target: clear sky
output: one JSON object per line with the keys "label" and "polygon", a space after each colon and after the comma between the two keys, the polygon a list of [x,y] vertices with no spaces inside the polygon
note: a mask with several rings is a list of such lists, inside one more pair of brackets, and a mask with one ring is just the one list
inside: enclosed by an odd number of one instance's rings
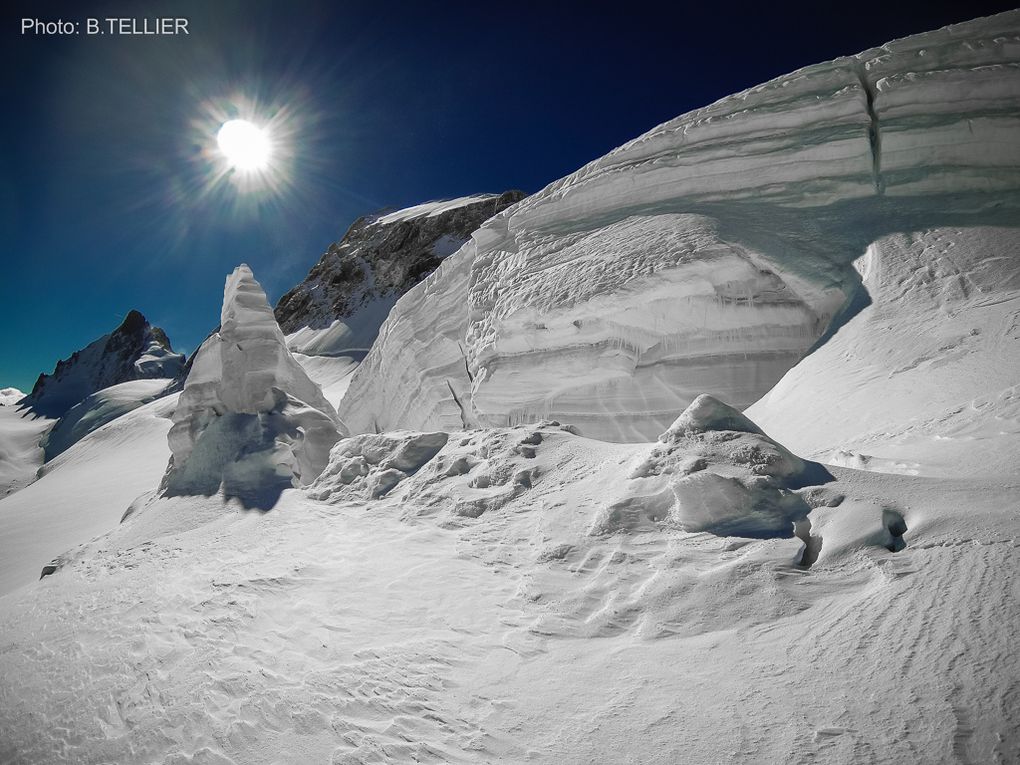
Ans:
{"label": "clear sky", "polygon": [[[191,352],[217,323],[224,277],[239,261],[249,263],[275,303],[360,214],[440,198],[517,188],[531,193],[667,119],[790,70],[954,22],[1011,8],[1011,3],[974,2],[804,3],[566,2],[454,1],[410,2],[247,2],[16,2],[2,16],[3,107],[0,122],[0,384],[29,389],[38,374],[115,326],[134,307],[167,331],[176,349]],[[243,116],[246,109],[279,125],[289,151],[285,170],[255,194],[210,174],[207,158],[221,116]],[[186,17],[188,36],[85,35],[87,18]],[[78,35],[21,34],[25,18],[82,24]]]}

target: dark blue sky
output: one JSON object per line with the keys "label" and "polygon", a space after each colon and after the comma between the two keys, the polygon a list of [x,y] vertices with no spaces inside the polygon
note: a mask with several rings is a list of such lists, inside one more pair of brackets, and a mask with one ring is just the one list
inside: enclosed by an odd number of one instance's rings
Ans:
{"label": "dark blue sky", "polygon": [[[0,37],[4,84],[0,152],[0,384],[29,389],[38,374],[116,325],[134,307],[167,331],[175,347],[191,352],[217,321],[224,277],[238,262],[248,262],[275,302],[362,213],[439,198],[515,188],[533,192],[664,120],[796,68],[950,23],[1011,8],[1009,3],[754,4],[617,2],[306,2],[25,3],[4,13]],[[202,119],[211,104],[232,103],[242,97],[286,118],[294,154],[284,194],[240,196],[230,183],[211,187],[200,158],[217,128]],[[190,34],[186,37],[22,36],[21,17],[78,21],[110,17],[187,17]]]}

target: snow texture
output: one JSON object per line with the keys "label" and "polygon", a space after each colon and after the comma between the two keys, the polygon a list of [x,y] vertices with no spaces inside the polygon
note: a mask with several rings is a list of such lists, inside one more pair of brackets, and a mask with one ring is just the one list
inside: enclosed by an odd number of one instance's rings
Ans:
{"label": "snow texture", "polygon": [[25,397],[24,393],[18,389],[13,387],[6,387],[4,388],[0,388],[0,406],[11,406],[15,404]]}
{"label": "snow texture", "polygon": [[1020,286],[1020,229],[1017,215],[1010,225],[939,226],[879,238],[856,263],[871,301],[833,337],[789,372],[749,413],[773,434],[800,452],[826,462],[860,469],[927,475],[1000,475],[1012,473],[1020,462]]}
{"label": "snow texture", "polygon": [[156,378],[126,382],[106,388],[90,395],[70,409],[46,434],[40,443],[44,451],[46,461],[52,460],[90,433],[117,418],[165,394],[175,380]]}
{"label": "snow texture", "polygon": [[339,439],[337,413],[288,350],[262,289],[246,265],[241,265],[226,279],[220,329],[204,342],[198,351],[176,409],[168,440],[173,455],[162,486],[167,494],[213,494],[220,491],[262,507],[269,507],[284,487],[306,485],[315,479],[326,465],[330,448]]}
{"label": "snow texture", "polygon": [[[425,430],[504,425],[553,418],[573,422],[587,435],[619,442],[654,439],[702,391],[742,409],[753,403],[869,300],[853,264],[876,242],[945,224],[949,210],[957,227],[1015,225],[1020,199],[1020,12],[1010,12],[901,40],[852,56],[802,69],[667,122],[540,191],[485,223],[468,244],[397,302],[339,408],[352,432],[397,428]],[[944,270],[952,268],[944,253],[932,252]]]}

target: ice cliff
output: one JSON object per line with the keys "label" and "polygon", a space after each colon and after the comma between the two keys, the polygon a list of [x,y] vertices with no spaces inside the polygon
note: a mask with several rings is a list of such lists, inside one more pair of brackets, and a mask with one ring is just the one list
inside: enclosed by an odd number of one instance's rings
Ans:
{"label": "ice cliff", "polygon": [[423,204],[408,208],[359,218],[340,241],[331,245],[303,282],[284,294],[275,308],[276,318],[287,335],[290,349],[308,355],[329,356],[365,352],[371,347],[380,326],[397,299],[417,284],[470,238],[470,234],[486,220],[524,197],[521,191],[508,191],[501,194],[485,194]]}
{"label": "ice cliff", "polygon": [[585,435],[617,441],[652,440],[703,390],[744,409],[762,396],[795,364],[870,300],[853,263],[879,238],[940,225],[1016,224],[1020,175],[1020,12],[1010,12],[903,39],[853,56],[802,69],[667,122],[540,191],[486,222],[458,252],[398,301],[340,405],[340,415],[354,433],[403,428],[422,430],[515,424],[549,418],[575,423]]}
{"label": "ice cliff", "polygon": [[142,379],[175,378],[183,369],[185,356],[173,352],[170,342],[163,330],[150,324],[140,312],[132,310],[114,331],[97,339],[67,359],[58,362],[52,374],[40,374],[31,392],[24,402],[36,412],[48,417],[61,417],[70,409],[91,394],[117,384]]}
{"label": "ice cliff", "polygon": [[331,447],[339,438],[337,413],[290,353],[264,293],[248,266],[240,265],[226,280],[220,328],[199,348],[179,401],[168,437],[172,455],[161,489],[168,494],[211,494],[221,490],[227,496],[236,496],[259,506],[285,487],[306,485],[316,478],[326,465]]}

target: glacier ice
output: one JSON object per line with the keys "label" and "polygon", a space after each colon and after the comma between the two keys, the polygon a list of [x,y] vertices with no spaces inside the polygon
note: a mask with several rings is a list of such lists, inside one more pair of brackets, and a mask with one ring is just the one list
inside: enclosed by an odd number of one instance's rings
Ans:
{"label": "glacier ice", "polygon": [[549,418],[575,423],[585,435],[618,442],[655,439],[700,392],[713,393],[740,409],[749,406],[868,300],[853,264],[876,239],[946,223],[973,226],[1016,216],[1020,186],[1020,56],[1020,13],[1012,12],[920,35],[795,72],[665,123],[495,216],[472,235],[472,240],[398,301],[339,405],[340,415],[353,433],[404,427],[419,430],[509,425]]}
{"label": "glacier ice", "polygon": [[161,488],[168,494],[212,494],[222,489],[225,494],[261,503],[284,487],[309,485],[326,466],[330,449],[340,436],[337,413],[290,353],[262,289],[246,265],[240,265],[226,280],[220,328],[201,345],[179,400],[168,437],[172,458]]}

